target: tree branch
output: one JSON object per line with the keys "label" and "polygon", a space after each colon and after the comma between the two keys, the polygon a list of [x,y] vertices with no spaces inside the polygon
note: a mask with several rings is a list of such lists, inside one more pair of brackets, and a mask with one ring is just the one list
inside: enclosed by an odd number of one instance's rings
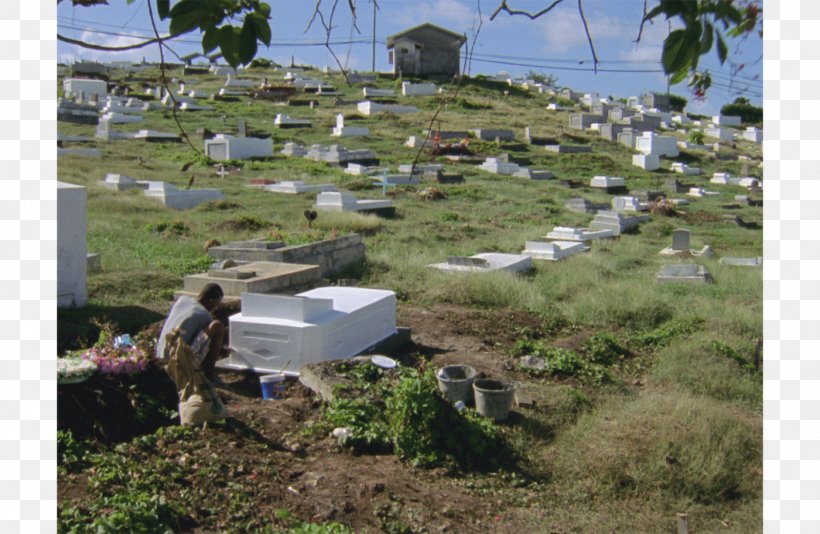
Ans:
{"label": "tree branch", "polygon": [[488,20],[493,21],[502,10],[510,15],[521,15],[526,16],[533,20],[547,13],[565,0],[554,0],[552,4],[546,8],[536,13],[532,13],[520,10],[512,9],[507,5],[507,0],[502,0],[501,4],[496,9]]}
{"label": "tree branch", "polygon": [[[159,42],[160,64],[161,81],[171,100],[172,106],[172,116],[177,125],[183,138],[196,154],[201,156],[203,153],[193,145],[187,133],[183,127],[178,117],[176,108],[177,102],[171,90],[168,85],[168,81],[166,75],[166,66],[164,58],[163,44],[160,40],[159,34],[154,17],[153,11],[150,0],[146,3],[148,7],[149,16],[154,32]],[[210,159],[206,154],[206,158]]]}
{"label": "tree branch", "polygon": [[99,45],[91,43],[87,43],[83,41],[74,39],[58,34],[57,35],[57,39],[67,43],[90,49],[106,51],[122,51],[135,49],[144,47],[151,44],[158,43],[177,37],[177,35],[170,35],[163,37],[157,36],[156,38],[132,45],[116,46],[111,46]]}
{"label": "tree branch", "polygon": [[637,45],[639,44],[642,37],[642,34],[646,20],[647,12],[647,1],[649,0],[644,0],[643,5],[643,14],[641,20],[637,37],[633,42]]}
{"label": "tree branch", "polygon": [[586,18],[584,12],[582,4],[582,0],[578,0],[578,7],[579,11],[584,27],[586,34],[591,50],[594,62],[593,66],[593,70],[596,75],[597,73],[597,66],[599,62],[589,30]]}

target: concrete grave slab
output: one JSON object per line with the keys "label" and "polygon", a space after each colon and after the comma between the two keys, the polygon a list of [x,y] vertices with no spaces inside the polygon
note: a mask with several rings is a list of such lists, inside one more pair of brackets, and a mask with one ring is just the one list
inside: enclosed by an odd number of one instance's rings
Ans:
{"label": "concrete grave slab", "polygon": [[138,181],[132,178],[118,174],[110,173],[106,175],[105,180],[96,182],[100,185],[106,188],[118,191],[123,191],[131,189],[148,189],[148,183],[144,181]]}
{"label": "concrete grave slab", "polygon": [[469,131],[475,135],[475,137],[484,141],[495,141],[497,137],[502,141],[513,141],[515,138],[513,130],[497,129],[473,129]]}
{"label": "concrete grave slab", "polygon": [[722,264],[734,266],[755,267],[762,267],[762,257],[723,257],[718,261]]}
{"label": "concrete grave slab", "polygon": [[600,229],[565,227],[554,227],[554,229],[545,236],[548,239],[558,241],[579,241],[584,242],[599,239],[613,237],[617,235],[612,229]]}
{"label": "concrete grave slab", "polygon": [[447,262],[432,264],[428,265],[428,267],[446,271],[467,272],[487,272],[501,270],[515,273],[528,271],[533,268],[531,257],[526,255],[509,254],[499,253],[480,253],[469,257],[449,257]]}
{"label": "concrete grave slab", "polygon": [[660,168],[660,162],[659,155],[655,154],[642,154],[638,155],[632,155],[632,164],[641,168],[645,170],[650,171]]}
{"label": "concrete grave slab", "polygon": [[332,275],[351,266],[360,264],[365,259],[365,247],[359,234],[352,234],[344,236],[306,244],[285,246],[284,243],[261,240],[263,239],[228,243],[224,245],[208,248],[208,255],[216,260],[232,260],[239,264],[256,261],[262,261],[301,264],[319,265],[321,276]]}
{"label": "concrete grave slab", "polygon": [[661,283],[673,283],[677,282],[690,283],[706,283],[712,281],[711,276],[705,266],[692,264],[674,264],[663,266],[656,276],[656,282]]}
{"label": "concrete grave slab", "polygon": [[100,158],[102,157],[102,153],[99,149],[93,148],[61,148],[57,147],[57,157],[66,156],[72,156],[85,157]]}
{"label": "concrete grave slab", "polygon": [[322,192],[317,195],[317,201],[314,205],[315,209],[320,211],[343,212],[372,212],[390,214],[396,211],[390,199],[358,199],[354,196],[347,193],[337,192]]}
{"label": "concrete grave slab", "polygon": [[588,145],[578,145],[556,144],[548,144],[544,145],[544,149],[549,152],[559,153],[563,154],[582,153],[592,153],[592,148]]}
{"label": "concrete grave slab", "polygon": [[398,114],[419,112],[418,108],[414,106],[408,106],[393,104],[380,104],[368,100],[363,102],[358,103],[357,108],[359,112],[367,116],[377,113],[384,112],[389,112]]}
{"label": "concrete grave slab", "polygon": [[304,119],[298,119],[289,117],[288,115],[279,113],[275,115],[274,121],[274,125],[278,128],[294,128],[311,127],[312,125],[310,120]]}
{"label": "concrete grave slab", "polygon": [[146,196],[157,199],[170,209],[181,210],[190,209],[204,202],[224,199],[225,195],[218,189],[207,189],[181,190],[169,183],[158,181],[147,181],[148,186],[143,192]]}
{"label": "concrete grave slab", "polygon": [[526,241],[524,252],[521,253],[531,257],[535,260],[557,261],[575,254],[589,250],[581,241],[554,241],[550,242],[532,241]]}
{"label": "concrete grave slab", "polygon": [[292,194],[311,193],[337,191],[336,185],[330,184],[306,184],[302,181],[283,181],[263,186],[263,190],[276,193]]}
{"label": "concrete grave slab", "polygon": [[175,295],[196,296],[205,284],[212,282],[216,282],[222,287],[226,300],[234,300],[240,298],[242,293],[282,293],[315,285],[321,282],[320,268],[316,265],[260,261],[247,263],[224,269],[216,269],[203,273],[188,275],[183,280],[183,289]]}

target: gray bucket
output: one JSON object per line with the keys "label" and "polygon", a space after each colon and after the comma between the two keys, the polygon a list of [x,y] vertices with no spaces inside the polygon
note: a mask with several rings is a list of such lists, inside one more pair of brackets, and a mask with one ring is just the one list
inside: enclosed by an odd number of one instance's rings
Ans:
{"label": "gray bucket", "polygon": [[498,380],[488,379],[474,380],[473,387],[476,409],[478,413],[485,417],[491,418],[496,422],[504,420],[508,417],[515,390],[514,386]]}
{"label": "gray bucket", "polygon": [[471,390],[476,374],[476,370],[470,366],[464,365],[448,365],[439,369],[436,373],[439,388],[449,401],[454,404],[461,400],[465,404],[469,404],[472,399]]}

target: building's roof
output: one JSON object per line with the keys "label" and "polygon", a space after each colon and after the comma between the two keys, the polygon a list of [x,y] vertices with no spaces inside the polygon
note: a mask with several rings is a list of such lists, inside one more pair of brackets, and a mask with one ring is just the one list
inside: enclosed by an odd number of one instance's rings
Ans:
{"label": "building's roof", "polygon": [[396,40],[405,37],[416,41],[438,46],[451,45],[455,42],[460,46],[464,44],[467,40],[466,36],[440,27],[429,23],[425,23],[387,37],[387,49],[393,48]]}

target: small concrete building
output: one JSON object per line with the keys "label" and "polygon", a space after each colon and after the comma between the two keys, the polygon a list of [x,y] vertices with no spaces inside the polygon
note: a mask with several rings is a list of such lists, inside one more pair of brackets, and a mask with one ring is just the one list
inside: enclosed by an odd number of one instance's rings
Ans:
{"label": "small concrete building", "polygon": [[389,61],[393,66],[393,74],[408,76],[433,76],[449,78],[460,73],[460,49],[466,42],[466,36],[434,25],[429,23],[425,23],[387,37],[387,46],[389,57]]}

